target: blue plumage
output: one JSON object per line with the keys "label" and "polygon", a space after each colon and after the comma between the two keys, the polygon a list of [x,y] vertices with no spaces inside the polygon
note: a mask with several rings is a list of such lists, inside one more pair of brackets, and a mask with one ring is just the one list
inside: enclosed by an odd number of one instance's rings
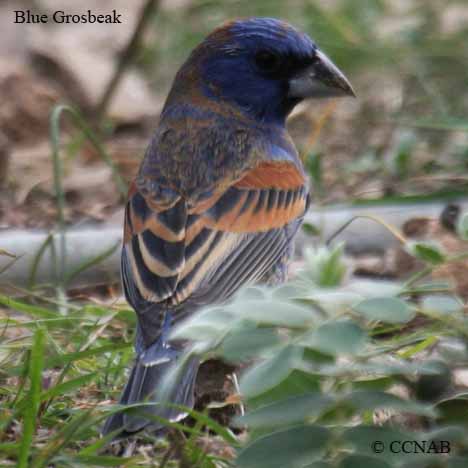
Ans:
{"label": "blue plumage", "polygon": [[[286,23],[272,18],[255,18],[231,23],[228,38],[224,40],[224,34],[213,33],[212,52],[201,62],[201,72],[203,80],[203,92],[208,98],[217,100],[221,97],[238,106],[245,112],[262,122],[283,124],[287,115],[295,103],[287,98],[287,80],[292,70],[303,68],[314,61],[316,46],[310,38]],[[285,62],[275,72],[277,77],[263,70],[256,64],[257,53],[268,52],[280,57]],[[218,39],[219,34],[222,39]]]}

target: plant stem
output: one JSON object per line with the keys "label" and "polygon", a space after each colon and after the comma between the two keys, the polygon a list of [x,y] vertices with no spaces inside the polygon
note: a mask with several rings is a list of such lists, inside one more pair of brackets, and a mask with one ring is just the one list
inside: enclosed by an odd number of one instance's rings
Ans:
{"label": "plant stem", "polygon": [[141,38],[150,20],[156,12],[160,2],[159,0],[147,0],[147,1],[142,10],[138,21],[131,38],[125,48],[120,54],[120,58],[113,74],[95,110],[98,122],[102,119],[121,80],[125,71],[134,58],[139,47]]}

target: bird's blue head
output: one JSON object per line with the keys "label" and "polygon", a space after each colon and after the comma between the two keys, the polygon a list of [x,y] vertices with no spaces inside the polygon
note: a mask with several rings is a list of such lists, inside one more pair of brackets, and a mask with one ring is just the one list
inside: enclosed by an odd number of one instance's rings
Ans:
{"label": "bird's blue head", "polygon": [[230,105],[249,117],[265,122],[283,123],[289,113],[297,103],[306,98],[354,95],[351,86],[344,76],[307,35],[297,30],[289,24],[279,20],[270,18],[250,18],[230,22],[213,31],[193,52],[176,77],[172,91],[181,94],[198,95],[216,105]]}

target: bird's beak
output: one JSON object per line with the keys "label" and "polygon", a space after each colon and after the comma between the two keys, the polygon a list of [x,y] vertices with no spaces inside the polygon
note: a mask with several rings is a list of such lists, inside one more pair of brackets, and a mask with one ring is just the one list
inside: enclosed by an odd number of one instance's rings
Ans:
{"label": "bird's beak", "polygon": [[350,96],[354,97],[356,96],[350,83],[344,75],[323,52],[317,49],[316,56],[316,61],[311,65],[290,79],[288,97],[299,99],[314,98],[339,97]]}

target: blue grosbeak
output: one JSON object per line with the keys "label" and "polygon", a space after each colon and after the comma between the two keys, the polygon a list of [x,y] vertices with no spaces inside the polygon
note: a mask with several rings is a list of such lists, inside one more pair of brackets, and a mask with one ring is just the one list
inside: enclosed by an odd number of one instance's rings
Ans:
{"label": "blue grosbeak", "polygon": [[[125,296],[138,315],[136,346],[137,358],[121,399],[123,405],[149,400],[155,404],[145,412],[176,421],[186,416],[181,410],[158,405],[155,389],[184,345],[169,342],[168,335],[172,325],[206,304],[223,302],[246,283],[284,279],[293,241],[308,205],[309,194],[305,172],[285,125],[286,116],[302,99],[353,95],[352,88],[344,76],[307,36],[281,20],[264,18],[231,21],[212,32],[192,53],[177,74],[161,115],[160,121],[130,191],[126,209],[121,267]],[[148,427],[156,430],[157,425],[140,415],[121,412],[109,417],[103,433],[119,430],[125,435]],[[199,363],[193,359],[180,377],[170,399],[172,403],[192,407],[194,384]]]}

